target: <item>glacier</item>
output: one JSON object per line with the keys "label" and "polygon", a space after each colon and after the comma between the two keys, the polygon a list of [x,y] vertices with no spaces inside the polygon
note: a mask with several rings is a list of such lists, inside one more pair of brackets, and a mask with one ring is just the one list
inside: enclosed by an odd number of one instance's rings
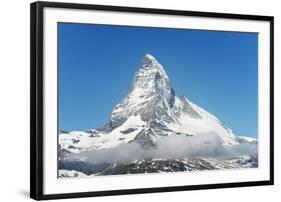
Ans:
{"label": "glacier", "polygon": [[58,147],[59,177],[80,177],[100,175],[128,174],[202,170],[240,168],[252,168],[258,166],[258,157],[257,152],[258,140],[254,138],[239,136],[226,126],[215,116],[183,96],[179,96],[172,87],[168,76],[163,67],[152,55],[146,53],[139,69],[135,74],[132,84],[128,93],[113,109],[109,121],[103,127],[84,131],[65,131],[61,130],[58,136]]}

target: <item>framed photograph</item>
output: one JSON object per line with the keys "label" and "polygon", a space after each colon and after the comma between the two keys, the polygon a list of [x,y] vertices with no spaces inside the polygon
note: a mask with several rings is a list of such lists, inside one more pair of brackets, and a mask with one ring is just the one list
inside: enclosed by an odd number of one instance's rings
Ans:
{"label": "framed photograph", "polygon": [[31,197],[36,200],[113,195],[176,191],[264,185],[273,185],[273,59],[273,27],[274,17],[265,16],[143,8],[48,2],[36,2],[31,4],[31,168]]}

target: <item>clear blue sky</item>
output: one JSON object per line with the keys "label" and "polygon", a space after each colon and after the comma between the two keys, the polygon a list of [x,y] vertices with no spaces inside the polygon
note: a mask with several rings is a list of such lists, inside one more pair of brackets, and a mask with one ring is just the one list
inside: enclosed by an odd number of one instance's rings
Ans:
{"label": "clear blue sky", "polygon": [[177,94],[185,96],[195,103],[217,116],[223,123],[231,128],[238,134],[256,137],[258,116],[257,112],[258,80],[258,35],[254,33],[223,32],[170,29],[96,25],[84,24],[70,24],[60,23],[58,36],[59,54],[59,128],[66,130],[85,130],[103,126],[109,119],[112,108],[126,95],[133,79],[134,74],[140,66],[143,56],[147,53],[152,54],[164,67]]}

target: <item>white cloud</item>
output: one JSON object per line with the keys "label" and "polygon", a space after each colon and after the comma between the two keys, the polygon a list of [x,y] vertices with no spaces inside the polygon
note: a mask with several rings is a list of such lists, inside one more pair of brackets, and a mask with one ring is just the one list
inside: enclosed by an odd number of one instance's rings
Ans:
{"label": "white cloud", "polygon": [[73,158],[92,163],[97,164],[103,162],[120,162],[124,163],[137,160],[156,158],[170,159],[187,158],[205,158],[226,159],[238,156],[249,155],[257,155],[258,145],[252,144],[247,144],[223,145],[221,138],[217,135],[213,133],[206,133],[190,137],[188,136],[171,136],[160,139],[156,142],[157,149],[153,148],[149,149],[145,149],[139,144],[135,142],[131,143],[127,143],[119,145],[113,148],[97,150],[88,151],[77,154],[70,157]]}

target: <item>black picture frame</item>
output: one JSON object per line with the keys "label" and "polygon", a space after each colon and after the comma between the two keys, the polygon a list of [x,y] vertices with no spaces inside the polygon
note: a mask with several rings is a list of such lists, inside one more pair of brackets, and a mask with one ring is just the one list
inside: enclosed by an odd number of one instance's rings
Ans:
{"label": "black picture frame", "polygon": [[[160,192],[183,191],[190,190],[209,189],[252,186],[269,185],[274,185],[274,17],[270,16],[248,15],[221,13],[188,11],[178,10],[159,9],[128,7],[96,5],[68,3],[46,2],[35,2],[30,5],[30,69],[31,67],[30,74],[30,132],[30,197],[37,200],[85,197],[115,195],[149,193]],[[270,23],[270,95],[270,179],[265,181],[257,181],[233,183],[210,184],[186,186],[164,187],[122,190],[102,191],[59,194],[44,195],[43,190],[43,127],[44,129],[43,120],[43,41],[43,26],[44,20],[43,9],[47,7],[54,8],[72,9],[93,10],[112,11],[138,13],[173,15],[220,18],[246,20],[267,21]]]}

